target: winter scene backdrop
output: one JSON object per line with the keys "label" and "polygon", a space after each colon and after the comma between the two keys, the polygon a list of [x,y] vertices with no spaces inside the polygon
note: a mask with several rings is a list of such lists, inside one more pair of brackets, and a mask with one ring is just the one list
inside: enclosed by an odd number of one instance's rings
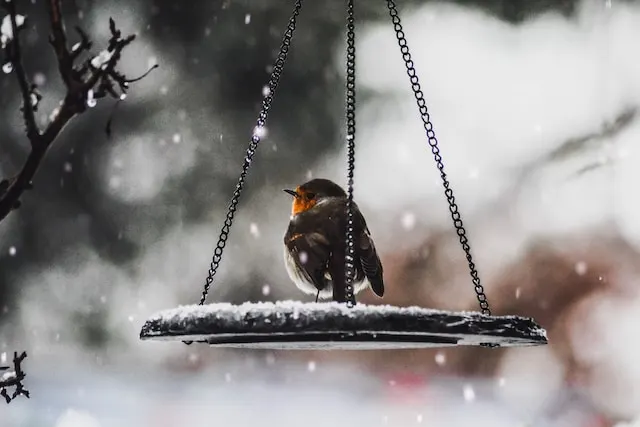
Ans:
{"label": "winter scene backdrop", "polygon": [[[351,352],[236,350],[139,340],[140,326],[155,311],[198,302],[207,271],[293,3],[289,0],[224,0],[190,1],[75,0],[62,2],[70,45],[79,40],[72,27],[78,25],[94,40],[96,54],[108,41],[110,16],[124,33],[139,36],[124,51],[119,66],[128,76],[139,76],[156,63],[160,67],[132,86],[114,113],[115,101],[106,97],[70,122],[50,149],[20,207],[0,223],[0,352],[10,361],[14,351],[27,351],[25,384],[32,396],[0,405],[1,427],[286,426],[512,426],[628,427],[640,425],[640,201],[636,185],[640,178],[640,2],[616,0],[401,0],[397,2],[441,150],[493,313],[534,317],[548,331],[549,346],[515,349],[462,348]],[[382,301],[368,291],[358,296],[361,303],[423,306],[447,310],[476,310],[477,302],[405,71],[385,1],[355,1],[358,93],[355,198],[365,215],[385,268],[386,294]],[[277,93],[208,302],[313,300],[297,290],[287,276],[282,258],[282,240],[289,218],[291,198],[281,191],[318,176],[346,184],[344,113],[346,0],[305,1]],[[25,68],[43,95],[35,119],[44,126],[66,92],[49,42],[49,19],[45,0],[20,0],[16,7],[29,18],[21,36]],[[0,74],[0,176],[8,179],[20,170],[30,149],[20,112],[21,96],[14,72]],[[111,137],[104,130],[111,117]]]}

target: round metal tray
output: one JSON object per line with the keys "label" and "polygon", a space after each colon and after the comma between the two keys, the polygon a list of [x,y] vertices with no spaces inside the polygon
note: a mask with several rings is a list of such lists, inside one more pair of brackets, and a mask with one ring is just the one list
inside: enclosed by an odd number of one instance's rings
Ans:
{"label": "round metal tray", "polygon": [[215,346],[245,348],[276,349],[329,349],[343,350],[428,348],[460,345],[498,347],[530,346],[547,344],[546,332],[533,319],[515,316],[487,316],[474,312],[451,312],[415,307],[403,307],[359,304],[352,308],[336,303],[307,303],[291,301],[281,301],[273,303],[247,303],[236,305],[226,303],[186,306],[163,311],[151,317],[142,328],[140,338],[144,340],[167,340],[201,342]]}

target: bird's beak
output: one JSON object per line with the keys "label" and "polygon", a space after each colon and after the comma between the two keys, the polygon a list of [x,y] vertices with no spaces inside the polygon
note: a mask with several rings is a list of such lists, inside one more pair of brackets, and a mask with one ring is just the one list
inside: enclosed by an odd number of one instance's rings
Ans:
{"label": "bird's beak", "polygon": [[293,190],[288,189],[284,189],[283,191],[297,198],[298,196],[297,192]]}

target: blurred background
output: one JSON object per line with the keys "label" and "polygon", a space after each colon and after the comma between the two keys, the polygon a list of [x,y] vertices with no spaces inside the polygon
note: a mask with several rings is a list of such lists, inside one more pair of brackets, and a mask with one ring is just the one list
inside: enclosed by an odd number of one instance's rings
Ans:
{"label": "blurred background", "polygon": [[[548,332],[549,346],[525,349],[452,348],[444,350],[341,352],[284,352],[225,350],[177,343],[139,342],[138,333],[147,316],[159,310],[197,301],[292,5],[291,0],[127,1],[63,1],[70,43],[77,41],[71,27],[79,25],[92,36],[96,53],[106,44],[110,16],[125,33],[138,33],[138,39],[126,49],[120,68],[133,78],[157,62],[160,67],[134,86],[115,113],[111,139],[104,132],[115,101],[105,100],[71,122],[50,150],[20,208],[0,223],[0,352],[28,351],[26,385],[33,397],[0,405],[0,425],[69,427],[309,425],[553,426],[592,427],[640,425],[640,201],[637,195],[640,153],[640,2],[616,0],[519,0],[397,1],[444,159],[494,314],[533,316]],[[417,110],[384,1],[356,1],[358,99],[355,197],[366,216],[385,268],[387,292],[383,301],[364,293],[359,302],[416,305],[451,310],[476,310],[476,299]],[[346,1],[305,2],[281,81],[209,302],[233,302],[307,298],[287,278],[282,259],[282,238],[289,220],[290,198],[280,190],[318,176],[346,182],[346,151],[344,139],[344,50]],[[64,95],[48,33],[46,2],[21,0],[17,9],[30,19],[22,36],[26,67],[44,95],[37,118],[43,125]],[[29,151],[19,111],[20,99],[14,74],[0,74],[0,176],[10,177],[19,170]]]}

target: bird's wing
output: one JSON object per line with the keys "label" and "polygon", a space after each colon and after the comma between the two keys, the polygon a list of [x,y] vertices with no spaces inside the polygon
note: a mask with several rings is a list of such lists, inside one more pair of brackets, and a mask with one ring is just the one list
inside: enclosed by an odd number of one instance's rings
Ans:
{"label": "bird's wing", "polygon": [[377,296],[382,297],[384,293],[383,268],[375,247],[375,245],[370,235],[369,229],[363,216],[359,210],[357,210],[358,216],[362,225],[359,237],[358,237],[357,241],[362,269],[370,283],[373,291]]}
{"label": "bird's wing", "polygon": [[299,271],[309,283],[313,284],[319,291],[326,287],[326,281],[325,274],[330,256],[330,247],[329,242],[326,237],[319,233],[305,233],[303,234],[293,234],[286,242],[287,247]]}
{"label": "bird's wing", "polygon": [[370,283],[372,289],[377,296],[382,297],[384,293],[383,268],[375,247],[374,243],[369,234],[363,231],[360,236],[359,242],[360,256],[360,260],[363,271]]}

